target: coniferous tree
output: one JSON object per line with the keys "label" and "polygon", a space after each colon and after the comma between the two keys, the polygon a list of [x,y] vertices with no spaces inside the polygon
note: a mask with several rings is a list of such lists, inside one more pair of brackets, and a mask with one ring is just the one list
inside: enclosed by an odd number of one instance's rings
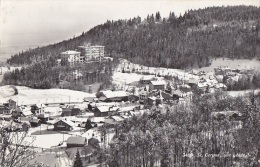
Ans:
{"label": "coniferous tree", "polygon": [[78,150],[77,151],[76,155],[73,165],[73,167],[83,167],[83,163]]}

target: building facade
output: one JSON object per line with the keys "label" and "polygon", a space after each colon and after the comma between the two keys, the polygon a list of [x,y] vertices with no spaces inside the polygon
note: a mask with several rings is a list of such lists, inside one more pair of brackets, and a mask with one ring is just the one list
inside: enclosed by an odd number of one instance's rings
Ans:
{"label": "building facade", "polygon": [[104,50],[105,46],[96,45],[94,46],[79,46],[78,49],[81,53],[81,57],[84,57],[84,59],[86,62],[91,61],[102,61],[100,60],[104,58]]}
{"label": "building facade", "polygon": [[59,130],[64,131],[71,131],[73,128],[73,123],[70,121],[63,120],[59,120],[57,121],[53,124],[54,126],[54,130],[58,130],[59,132]]}
{"label": "building facade", "polygon": [[62,52],[61,55],[61,65],[73,65],[79,63],[81,63],[85,61],[84,57],[81,56],[80,52],[74,51],[64,51],[66,52]]}
{"label": "building facade", "polygon": [[166,84],[166,82],[161,80],[162,81],[151,81],[149,85],[149,89],[150,91],[155,90],[165,90]]}

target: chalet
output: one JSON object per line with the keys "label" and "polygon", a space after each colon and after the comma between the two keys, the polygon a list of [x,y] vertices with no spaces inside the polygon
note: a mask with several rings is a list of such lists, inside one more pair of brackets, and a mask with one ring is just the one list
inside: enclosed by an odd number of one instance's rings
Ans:
{"label": "chalet", "polygon": [[32,127],[37,127],[41,125],[40,120],[41,119],[36,118],[32,118],[30,121],[31,128]]}
{"label": "chalet", "polygon": [[107,102],[115,102],[128,101],[128,96],[127,92],[123,91],[114,91],[108,90],[106,91],[101,91],[100,94],[100,98],[103,97],[104,97],[104,100],[102,101]]}
{"label": "chalet", "polygon": [[55,122],[54,122],[53,126],[54,124],[54,130],[69,131],[73,130],[74,123],[70,121],[64,120],[59,120]]}
{"label": "chalet", "polygon": [[68,138],[67,141],[67,148],[78,147],[84,147],[86,145],[87,141],[85,137],[76,136],[72,136]]}
{"label": "chalet", "polygon": [[150,91],[155,90],[165,90],[166,84],[167,83],[163,80],[159,80],[155,81],[151,81],[149,85],[149,89]]}
{"label": "chalet", "polygon": [[113,115],[119,111],[119,108],[118,107],[110,106],[99,106],[95,108],[93,112],[94,112],[94,116],[97,117],[102,117],[109,116]]}
{"label": "chalet", "polygon": [[152,75],[147,75],[143,76],[140,80],[140,83],[143,84],[149,84],[154,78],[154,76]]}

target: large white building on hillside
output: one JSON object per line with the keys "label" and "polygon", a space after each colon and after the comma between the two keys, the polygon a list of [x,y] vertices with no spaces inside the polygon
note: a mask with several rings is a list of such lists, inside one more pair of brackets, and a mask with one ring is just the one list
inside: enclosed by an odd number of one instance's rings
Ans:
{"label": "large white building on hillside", "polygon": [[84,62],[84,56],[83,58],[80,54],[80,52],[74,51],[69,51],[71,50],[63,52],[61,54],[61,64],[64,65],[73,65],[75,64]]}
{"label": "large white building on hillside", "polygon": [[104,58],[104,50],[105,46],[95,45],[96,46],[92,46],[86,45],[88,46],[79,46],[78,49],[81,53],[81,57],[84,57],[85,61],[101,61],[102,58]]}

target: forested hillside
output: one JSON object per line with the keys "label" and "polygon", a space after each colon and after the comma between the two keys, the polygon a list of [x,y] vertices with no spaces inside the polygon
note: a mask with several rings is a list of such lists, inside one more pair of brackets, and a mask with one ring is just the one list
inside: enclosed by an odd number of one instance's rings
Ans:
{"label": "forested hillside", "polygon": [[13,56],[6,61],[10,64],[30,64],[37,59],[47,60],[51,57],[56,59],[62,51],[69,50],[74,50],[80,45],[87,43],[97,44],[105,46],[106,55],[114,57],[120,57],[125,58],[135,63],[144,64],[150,66],[156,66],[176,68],[185,68],[206,66],[210,64],[212,58],[223,57],[227,57],[232,59],[239,58],[246,58],[250,59],[255,57],[260,58],[260,35],[259,31],[260,25],[260,8],[251,6],[237,6],[233,7],[210,7],[203,9],[187,11],[184,15],[176,16],[172,11],[167,18],[161,18],[159,11],[154,15],[149,15],[145,18],[136,17],[132,19],[126,20],[110,21],[109,19],[106,23],[97,26],[77,37],[54,44],[20,53]]}
{"label": "forested hillside", "polygon": [[[240,97],[232,98],[224,92],[216,92],[218,93],[194,97],[192,102],[162,108],[154,106],[150,109],[150,114],[145,113],[141,116],[135,116],[115,126],[116,130],[116,136],[109,148],[105,148],[101,154],[103,159],[106,159],[109,166],[117,167],[126,166],[135,166],[152,167],[156,166],[165,167],[182,167],[186,166],[193,167],[199,167],[218,166],[229,167],[233,166],[254,167],[259,166],[260,152],[259,137],[260,139],[259,128],[259,116],[258,109],[250,99],[252,98]],[[213,111],[223,111],[227,113],[231,111],[239,111],[244,115],[241,117],[237,115],[226,114],[226,116],[213,116]],[[106,140],[106,133],[105,128],[102,132],[105,138],[104,143]]]}

